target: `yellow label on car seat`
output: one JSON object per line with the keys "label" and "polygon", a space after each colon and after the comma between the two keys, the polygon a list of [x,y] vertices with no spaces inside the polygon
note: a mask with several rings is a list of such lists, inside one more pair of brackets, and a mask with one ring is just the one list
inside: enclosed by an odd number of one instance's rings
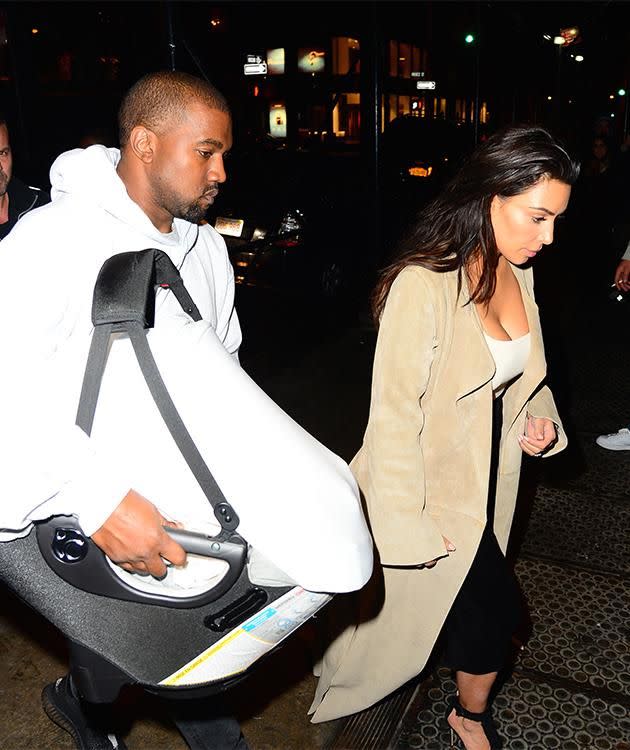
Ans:
{"label": "yellow label on car seat", "polygon": [[160,682],[161,685],[178,686],[201,684],[218,680],[244,671],[262,656],[291,634],[331,599],[331,595],[311,592],[299,587],[295,587],[248,619],[216,643]]}

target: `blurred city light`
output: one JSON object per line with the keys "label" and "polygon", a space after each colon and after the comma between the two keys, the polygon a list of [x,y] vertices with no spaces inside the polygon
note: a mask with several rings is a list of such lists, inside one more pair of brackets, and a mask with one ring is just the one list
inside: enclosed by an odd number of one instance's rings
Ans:
{"label": "blurred city light", "polygon": [[569,27],[560,30],[560,35],[564,40],[564,44],[568,45],[576,42],[580,41],[579,30],[577,27]]}
{"label": "blurred city light", "polygon": [[465,41],[467,44],[471,44],[474,40],[474,35],[472,34],[467,34],[465,37]]}
{"label": "blurred city light", "polygon": [[575,59],[576,62],[582,62],[584,59],[585,58],[581,55],[576,55],[574,59]]}
{"label": "blurred city light", "polygon": [[560,46],[565,44],[566,39],[562,36],[555,36],[553,39],[553,43]]}
{"label": "blurred city light", "polygon": [[625,96],[626,92],[627,91],[623,88],[620,88],[617,93],[618,93],[619,96]]}

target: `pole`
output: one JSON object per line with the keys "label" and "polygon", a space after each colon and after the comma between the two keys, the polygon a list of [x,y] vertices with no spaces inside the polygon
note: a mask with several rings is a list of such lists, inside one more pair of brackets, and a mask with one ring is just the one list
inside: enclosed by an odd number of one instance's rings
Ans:
{"label": "pole", "polygon": [[478,0],[476,7],[476,22],[475,65],[475,97],[474,132],[474,144],[477,145],[479,141],[478,135],[479,129],[479,108],[480,86],[480,47],[481,43],[480,14],[480,2]]}
{"label": "pole", "polygon": [[176,48],[173,24],[172,2],[167,2],[167,13],[168,35],[168,42],[170,61],[170,67],[171,71],[176,71],[176,59],[175,61]]}
{"label": "pole", "polygon": [[381,261],[381,231],[379,204],[380,199],[379,188],[380,177],[381,105],[382,91],[381,78],[383,61],[381,55],[381,42],[378,12],[378,3],[372,2],[370,6],[370,13],[366,15],[361,43],[361,149],[367,168],[367,177],[366,182],[369,191],[365,196],[366,220],[364,224],[367,253],[367,283],[372,285],[378,267]]}
{"label": "pole", "polygon": [[[25,25],[22,21],[22,16],[19,8],[11,7],[15,4],[10,4],[6,11],[6,29],[16,106],[16,119],[19,125],[19,132],[25,161],[30,167],[31,155],[29,132],[26,125],[24,94],[23,82],[28,85],[29,75],[29,69],[24,76],[23,61],[30,58],[29,54],[25,56],[21,51],[27,49],[28,42],[23,31]],[[13,141],[18,141],[18,137],[13,137]],[[31,80],[36,80],[34,76]]]}
{"label": "pole", "polygon": [[559,129],[561,125],[561,93],[562,85],[561,87],[562,75],[562,53],[563,45],[557,45],[557,68],[556,85],[555,100],[553,110],[555,115],[554,120],[553,127]]}
{"label": "pole", "polygon": [[479,141],[478,135],[479,127],[479,93],[480,83],[479,60],[479,44],[478,42],[475,57],[475,97],[474,134],[474,142],[476,146]]}

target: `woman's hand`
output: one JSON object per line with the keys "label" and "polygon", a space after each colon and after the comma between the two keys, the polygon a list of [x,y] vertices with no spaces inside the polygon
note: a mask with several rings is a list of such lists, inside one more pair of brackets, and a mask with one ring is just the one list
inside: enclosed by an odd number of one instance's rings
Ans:
{"label": "woman's hand", "polygon": [[551,419],[544,417],[534,417],[528,414],[527,416],[524,434],[518,436],[519,443],[524,453],[531,456],[539,457],[547,450],[554,445],[557,440],[557,433],[555,424]]}
{"label": "woman's hand", "polygon": [[[445,545],[446,552],[448,553],[455,552],[456,548],[447,538],[443,536],[443,540]],[[440,558],[435,559],[427,562],[419,566],[421,568],[430,568],[434,567]]]}

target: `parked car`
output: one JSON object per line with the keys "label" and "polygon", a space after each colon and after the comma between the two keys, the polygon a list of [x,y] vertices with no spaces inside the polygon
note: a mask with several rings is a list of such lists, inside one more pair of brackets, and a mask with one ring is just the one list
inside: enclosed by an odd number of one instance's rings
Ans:
{"label": "parked car", "polygon": [[228,164],[228,179],[208,217],[211,224],[223,235],[234,267],[236,283],[247,286],[265,287],[289,294],[314,295],[322,300],[335,301],[353,294],[356,256],[359,251],[361,225],[359,217],[362,208],[360,178],[355,156],[288,151],[281,149],[250,148],[234,156]]}
{"label": "parked car", "polygon": [[433,199],[455,173],[465,157],[471,152],[474,146],[474,139],[471,127],[450,121],[422,118],[411,115],[404,115],[394,119],[385,127],[382,137],[381,160],[382,168],[381,191],[383,212],[391,229],[390,234],[397,235],[407,227],[417,211]]}

